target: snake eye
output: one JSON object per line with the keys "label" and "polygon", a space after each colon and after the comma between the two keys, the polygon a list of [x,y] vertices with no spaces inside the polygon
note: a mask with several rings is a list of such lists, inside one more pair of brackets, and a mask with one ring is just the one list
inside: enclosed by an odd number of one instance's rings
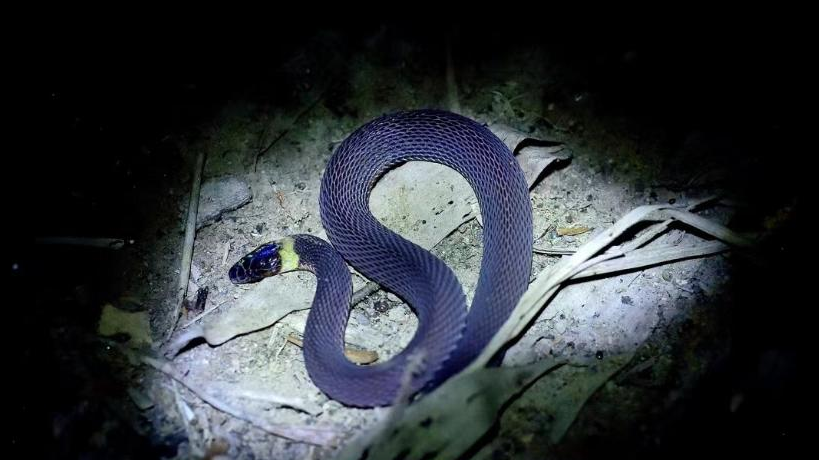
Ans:
{"label": "snake eye", "polygon": [[245,268],[242,263],[244,261],[239,261],[230,268],[229,273],[229,277],[231,281],[235,284],[240,284],[248,282],[247,270]]}
{"label": "snake eye", "polygon": [[271,270],[274,265],[274,257],[272,256],[268,257],[264,256],[258,256],[253,259],[252,258],[250,267],[252,271],[261,272],[266,272]]}

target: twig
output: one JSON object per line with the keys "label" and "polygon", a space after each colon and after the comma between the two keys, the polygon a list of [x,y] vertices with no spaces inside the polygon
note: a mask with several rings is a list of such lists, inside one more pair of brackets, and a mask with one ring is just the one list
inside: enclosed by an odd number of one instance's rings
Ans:
{"label": "twig", "polygon": [[[295,118],[290,127],[286,128],[265,147],[259,150],[256,155],[254,161],[254,172],[258,171],[257,170],[258,162],[261,156],[265,154],[268,151],[286,135],[288,134],[291,128],[296,125],[297,120],[301,117],[301,113],[295,117]],[[312,104],[305,110],[312,108]]]}
{"label": "twig", "polygon": [[[358,437],[352,440],[351,443],[344,447],[344,452],[359,451],[364,451],[379,438],[384,438],[398,426],[407,412],[412,394],[411,389],[411,385],[413,377],[424,365],[424,352],[420,351],[409,356],[407,360],[407,364],[401,376],[401,384],[393,404],[389,409],[385,417],[379,421],[370,429]],[[338,458],[347,458],[343,456]]]}
{"label": "twig", "polygon": [[264,402],[280,406],[289,407],[311,415],[318,415],[322,411],[321,407],[314,403],[310,403],[298,398],[287,397],[276,394],[269,391],[240,388],[233,392],[235,396],[247,399]]}
{"label": "twig", "polygon": [[125,242],[123,239],[111,238],[94,238],[72,237],[43,237],[34,239],[36,244],[61,245],[83,246],[110,249],[120,249],[125,246]]}
{"label": "twig", "polygon": [[454,64],[452,56],[452,40],[449,35],[446,40],[446,75],[447,101],[449,110],[456,113],[460,113],[461,109],[459,101],[457,83],[456,81]]}
{"label": "twig", "polygon": [[620,374],[615,377],[615,381],[621,383],[627,380],[631,376],[642,372],[654,366],[658,360],[656,355],[650,357],[644,361],[640,362],[629,369]]}
{"label": "twig", "polygon": [[[366,350],[360,348],[356,348],[345,345],[344,354],[348,359],[356,364],[370,364],[378,360],[378,355],[376,351]],[[303,340],[291,332],[286,338],[286,343],[291,343],[299,347],[303,347]]]}
{"label": "twig", "polygon": [[196,339],[202,338],[205,339],[205,332],[201,325],[193,324],[187,326],[171,340],[165,342],[161,348],[163,351],[164,355],[170,357],[175,356],[186,346],[191,342]]}
{"label": "twig", "polygon": [[191,433],[190,421],[194,419],[195,414],[188,404],[183,398],[180,392],[176,381],[171,381],[170,390],[173,392],[175,404],[183,422],[186,432]]}
{"label": "twig", "polygon": [[222,302],[201,313],[183,325],[180,329],[185,329],[195,323],[201,319],[205,316],[211,313],[227,302],[227,300]]}
{"label": "twig", "polygon": [[190,274],[196,228],[202,172],[204,163],[205,154],[204,150],[200,150],[196,157],[187,218],[185,237],[183,245],[179,283],[177,291],[176,302],[172,315],[172,319],[171,324],[166,334],[165,341],[167,342],[173,334],[179,319],[182,305],[186,295]]}
{"label": "twig", "polygon": [[227,263],[227,259],[229,255],[231,244],[232,243],[229,241],[225,243],[223,254],[222,265],[224,267]]}
{"label": "twig", "polygon": [[[623,245],[623,251],[626,252],[640,248],[652,241],[657,236],[665,232],[673,221],[675,219],[667,219],[651,227],[645,232],[633,240]],[[711,204],[719,199],[715,196],[711,196],[694,202],[685,208],[688,214],[702,208],[707,204]]]}
{"label": "twig", "polygon": [[339,434],[336,430],[330,427],[301,426],[289,424],[273,424],[253,415],[231,406],[218,398],[208,393],[205,389],[188,379],[168,363],[144,355],[140,361],[167,375],[187,388],[205,402],[220,411],[247,422],[271,434],[299,442],[321,446],[328,446],[336,439]]}
{"label": "twig", "polygon": [[668,210],[666,211],[673,219],[678,220],[707,233],[732,245],[744,248],[750,247],[752,242],[727,229],[723,226],[717,223],[692,213],[675,210]]}
{"label": "twig", "polygon": [[356,305],[362,301],[367,297],[380,289],[380,285],[374,282],[369,281],[361,288],[356,291],[351,297],[350,306],[352,307]]}
{"label": "twig", "polygon": [[[274,358],[278,359],[288,343],[294,343],[289,340],[285,339],[277,351]],[[272,343],[273,335],[274,334],[271,334],[271,340],[270,340]]]}
{"label": "twig", "polygon": [[538,241],[545,236],[548,231],[553,227],[553,224],[550,223],[541,233],[534,241]]}
{"label": "twig", "polygon": [[668,245],[654,248],[646,248],[626,254],[622,258],[601,262],[592,267],[588,267],[574,275],[572,279],[578,279],[603,275],[611,273],[642,268],[653,265],[669,262],[715,254],[728,250],[729,246],[719,241],[711,241],[703,244],[685,247],[680,247]]}
{"label": "twig", "polygon": [[575,253],[577,249],[565,248],[545,248],[533,247],[533,252],[535,253],[549,255],[570,255]]}
{"label": "twig", "polygon": [[277,136],[265,147],[257,152],[254,161],[254,165],[253,169],[255,174],[257,170],[259,159],[289,133],[291,129],[297,125],[301,118],[311,111],[317,104],[323,100],[326,93],[332,86],[333,81],[331,79],[325,86],[314,100],[306,107],[294,117],[289,127],[285,129]]}
{"label": "twig", "polygon": [[[666,229],[670,219],[679,220],[722,240],[734,244],[748,243],[727,228],[680,209],[683,206],[654,205],[638,207],[628,213],[607,230],[596,235],[577,250],[572,256],[562,259],[554,266],[541,272],[541,276],[532,283],[509,318],[496,334],[481,354],[464,372],[468,372],[488,363],[492,356],[510,340],[519,335],[566,281],[582,273],[589,274],[600,274],[614,270],[622,270],[626,265],[606,261],[622,257],[627,261],[627,265],[655,264],[670,260],[667,253],[664,259],[652,250],[642,249],[626,258],[631,251],[637,251],[639,246],[648,242],[649,238],[637,238],[638,244],[625,244],[621,247],[612,248],[603,254],[597,255],[619,237],[641,222],[655,221],[658,228]],[[710,254],[725,250],[720,242],[689,248],[678,248],[677,258],[671,257],[671,260],[698,256]],[[656,236],[658,229],[651,229],[646,233],[652,238]]]}
{"label": "twig", "polygon": [[399,421],[409,405],[413,394],[412,387],[412,383],[414,378],[425,365],[426,355],[423,349],[411,354],[407,359],[407,364],[403,371],[401,378],[401,383],[393,404],[390,410],[390,414],[386,422],[387,427],[393,426]]}

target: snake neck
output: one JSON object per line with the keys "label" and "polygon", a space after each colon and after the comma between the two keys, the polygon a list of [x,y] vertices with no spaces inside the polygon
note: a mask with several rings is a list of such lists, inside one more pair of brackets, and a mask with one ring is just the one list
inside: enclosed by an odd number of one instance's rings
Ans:
{"label": "snake neck", "polygon": [[291,242],[291,249],[298,265],[292,269],[309,271],[315,274],[325,271],[333,266],[331,262],[333,248],[326,242],[316,237],[306,234],[289,235],[286,239]]}
{"label": "snake neck", "polygon": [[[299,234],[288,237],[292,242],[292,250],[294,254],[294,258],[297,262],[297,269],[313,272],[319,280],[317,291],[317,297],[322,289],[339,289],[341,285],[345,285],[350,293],[343,298],[349,299],[351,293],[351,278],[345,262],[336,250],[327,242],[314,236],[306,234]],[[329,280],[333,282],[329,285],[325,282]]]}

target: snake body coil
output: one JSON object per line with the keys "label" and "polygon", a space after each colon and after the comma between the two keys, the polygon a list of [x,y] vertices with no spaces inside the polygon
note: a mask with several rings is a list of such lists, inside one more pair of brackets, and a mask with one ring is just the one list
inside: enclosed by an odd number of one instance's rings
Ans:
{"label": "snake body coil", "polygon": [[[262,277],[301,267],[315,272],[319,282],[304,334],[304,353],[307,370],[314,383],[329,396],[347,405],[368,407],[392,404],[400,391],[411,356],[421,357],[423,365],[413,367],[409,392],[433,387],[465,367],[479,354],[506,319],[527,287],[531,267],[532,221],[527,185],[522,172],[509,149],[485,127],[460,115],[431,109],[386,115],[369,122],[350,135],[336,150],[325,170],[320,191],[321,218],[332,246],[317,238],[303,234],[258,248],[231,267],[230,276],[235,283],[258,281]],[[411,160],[436,162],[453,168],[466,178],[477,195],[483,219],[483,253],[479,279],[471,308],[467,312],[465,295],[453,272],[435,256],[385,227],[369,212],[368,197],[377,179],[392,167]],[[390,361],[370,366],[357,366],[344,357],[344,336],[349,313],[351,281],[344,259],[370,279],[401,297],[415,310],[419,321],[417,331],[408,346]]]}

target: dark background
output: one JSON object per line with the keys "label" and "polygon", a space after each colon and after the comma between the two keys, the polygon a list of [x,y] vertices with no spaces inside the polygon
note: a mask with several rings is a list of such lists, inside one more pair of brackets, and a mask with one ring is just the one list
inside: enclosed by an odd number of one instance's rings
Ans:
{"label": "dark background", "polygon": [[[736,170],[734,188],[759,207],[736,222],[752,229],[761,216],[797,202],[788,222],[762,245],[766,265],[740,265],[733,275],[734,297],[730,316],[734,346],[730,361],[699,390],[700,396],[657,448],[625,455],[681,458],[706,453],[792,455],[806,427],[799,421],[812,392],[804,391],[804,350],[810,323],[807,301],[808,274],[797,268],[806,253],[806,190],[815,178],[808,164],[815,148],[804,141],[813,107],[808,101],[808,69],[815,57],[795,16],[760,13],[753,21],[728,14],[716,19],[702,11],[692,17],[625,21],[610,19],[593,22],[582,16],[555,16],[542,20],[453,24],[449,21],[388,23],[361,19],[341,25],[310,25],[283,17],[275,25],[174,32],[167,24],[160,33],[146,24],[48,25],[18,36],[12,51],[13,65],[6,70],[18,79],[7,85],[11,121],[4,166],[7,203],[11,203],[6,255],[12,294],[5,320],[11,360],[7,374],[13,384],[7,395],[8,446],[21,453],[71,459],[85,449],[82,439],[107,412],[93,409],[76,418],[74,434],[56,436],[54,416],[77,400],[108,391],[104,367],[79,368],[65,354],[83,353],[88,341],[81,332],[98,315],[93,299],[102,298],[115,283],[108,269],[118,256],[108,251],[73,250],[32,244],[35,237],[48,235],[137,236],[152,212],[140,198],[141,189],[168,186],[168,172],[190,169],[186,157],[155,171],[142,153],[145,146],[161,150],[166,135],[185,132],[210,119],[227,100],[240,98],[287,106],[299,104],[290,92],[275,89],[288,87],[287,77],[276,70],[294,52],[309,52],[309,38],[329,28],[339,34],[338,53],[351,57],[384,26],[390,40],[409,42],[442,57],[444,37],[451,35],[461,63],[480,61],[518,47],[538,45],[548,49],[555,60],[573,71],[569,84],[595,94],[597,113],[663,129],[672,141],[695,129],[720,134],[719,155],[755,158],[750,169]],[[169,451],[125,430],[118,448],[100,448],[98,456],[149,458]],[[740,413],[728,416],[717,401],[740,386],[755,395]],[[77,285],[89,286],[87,305],[77,305],[75,289]],[[640,58],[626,66],[621,56],[632,49]],[[774,370],[765,367],[760,357],[774,355]],[[76,350],[58,349],[60,343],[78,344]],[[142,182],[136,184],[129,176],[136,169]],[[442,66],[429,69],[442,75]]]}

